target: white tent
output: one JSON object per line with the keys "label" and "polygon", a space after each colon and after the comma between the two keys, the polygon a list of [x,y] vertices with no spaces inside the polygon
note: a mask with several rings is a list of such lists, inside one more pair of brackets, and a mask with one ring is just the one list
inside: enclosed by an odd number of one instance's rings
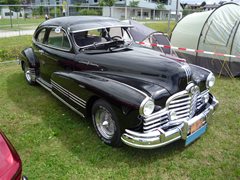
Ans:
{"label": "white tent", "polygon": [[[171,44],[174,46],[214,52],[235,55],[239,56],[240,54],[240,5],[233,3],[227,3],[212,11],[196,13],[191,14],[187,16],[178,22],[173,31],[171,37]],[[208,54],[189,52],[186,51],[182,52],[179,51],[178,54],[182,57],[187,59],[191,63],[199,65],[211,69],[215,73],[220,73],[224,75],[231,76],[240,76],[240,59],[236,58],[226,57]]]}

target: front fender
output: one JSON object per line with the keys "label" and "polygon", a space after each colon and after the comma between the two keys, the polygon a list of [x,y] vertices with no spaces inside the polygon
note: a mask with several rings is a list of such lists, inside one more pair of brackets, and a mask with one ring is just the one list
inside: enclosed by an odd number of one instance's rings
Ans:
{"label": "front fender", "polygon": [[[148,97],[145,93],[126,84],[104,77],[86,72],[54,72],[51,78],[54,83],[56,83],[65,89],[70,93],[80,98],[82,102],[86,102],[85,103],[84,107],[76,107],[72,102],[68,102],[72,105],[83,112],[86,116],[89,107],[87,105],[93,96],[104,99],[114,106],[113,108],[117,110],[117,115],[121,121],[122,127],[127,128],[133,128],[139,125],[140,121],[138,118],[140,106],[144,99]],[[69,99],[63,96],[60,97],[64,98],[69,101]],[[53,85],[53,91],[57,90]]]}
{"label": "front fender", "polygon": [[195,84],[199,86],[200,90],[202,91],[206,90],[206,82],[208,75],[212,72],[209,70],[204,68],[193,64],[189,64],[190,68],[191,66],[192,74],[192,80]]}

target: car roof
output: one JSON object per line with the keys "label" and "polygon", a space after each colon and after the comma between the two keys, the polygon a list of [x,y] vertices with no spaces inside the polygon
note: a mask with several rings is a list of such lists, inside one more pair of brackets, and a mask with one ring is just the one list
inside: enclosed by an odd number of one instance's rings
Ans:
{"label": "car roof", "polygon": [[120,21],[116,19],[108,17],[96,16],[66,16],[68,17],[64,17],[54,18],[46,21],[41,24],[40,27],[45,26],[59,26],[71,32],[77,32],[89,30],[94,29],[102,28],[119,27],[133,27],[133,26],[126,23]]}

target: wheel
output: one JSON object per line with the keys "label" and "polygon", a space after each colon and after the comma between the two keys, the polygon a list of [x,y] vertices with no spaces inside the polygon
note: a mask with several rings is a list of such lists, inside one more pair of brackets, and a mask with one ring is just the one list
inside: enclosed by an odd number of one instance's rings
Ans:
{"label": "wheel", "polygon": [[105,143],[112,146],[118,147],[122,145],[121,136],[121,131],[117,117],[114,111],[109,103],[101,99],[95,102],[92,108],[92,119],[94,127],[100,139]]}
{"label": "wheel", "polygon": [[36,75],[34,70],[30,68],[29,67],[27,64],[28,63],[23,63],[23,68],[26,81],[31,85],[35,85],[36,83]]}

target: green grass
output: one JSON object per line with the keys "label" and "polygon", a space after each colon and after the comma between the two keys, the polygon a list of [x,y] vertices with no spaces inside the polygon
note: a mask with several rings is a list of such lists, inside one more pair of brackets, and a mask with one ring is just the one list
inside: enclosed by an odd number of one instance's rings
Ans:
{"label": "green grass", "polygon": [[44,19],[42,18],[30,18],[24,19],[20,18],[18,19],[12,19],[12,25],[13,25],[11,28],[11,24],[10,19],[0,19],[0,30],[7,31],[13,31],[24,30],[35,29],[38,25],[44,21]]}
{"label": "green grass", "polygon": [[188,147],[183,147],[182,142],[177,142],[161,148],[153,150],[140,150],[125,146],[121,148],[113,148],[106,145],[100,141],[95,133],[91,123],[82,118],[73,112],[55,98],[47,91],[39,86],[29,86],[25,81],[20,66],[14,63],[8,64],[0,64],[0,127],[5,133],[14,145],[21,156],[23,163],[23,172],[31,179],[185,179],[240,179],[240,145],[239,141],[240,133],[240,111],[239,106],[240,98],[239,94],[240,90],[240,83],[239,79],[233,79],[223,78],[217,79],[216,85],[213,89],[214,94],[220,102],[219,108],[211,119],[207,132],[198,140]]}
{"label": "green grass", "polygon": [[169,33],[168,31],[168,22],[166,21],[157,21],[155,22],[145,22],[144,25],[149,26],[147,27],[157,30],[155,31],[165,32],[163,33],[167,33],[171,34],[170,33],[175,25],[175,22],[171,21],[170,24],[170,28]]}
{"label": "green grass", "polygon": [[[38,24],[44,21],[44,19],[42,18],[28,18],[24,19],[20,18],[18,19],[12,19],[12,21],[14,25],[21,24]],[[0,19],[0,26],[3,25],[9,25],[10,27],[10,19]]]}
{"label": "green grass", "polygon": [[27,47],[31,46],[31,42],[32,36],[14,36],[16,37],[4,38],[0,38],[0,61],[16,60],[17,57],[22,50]]}

